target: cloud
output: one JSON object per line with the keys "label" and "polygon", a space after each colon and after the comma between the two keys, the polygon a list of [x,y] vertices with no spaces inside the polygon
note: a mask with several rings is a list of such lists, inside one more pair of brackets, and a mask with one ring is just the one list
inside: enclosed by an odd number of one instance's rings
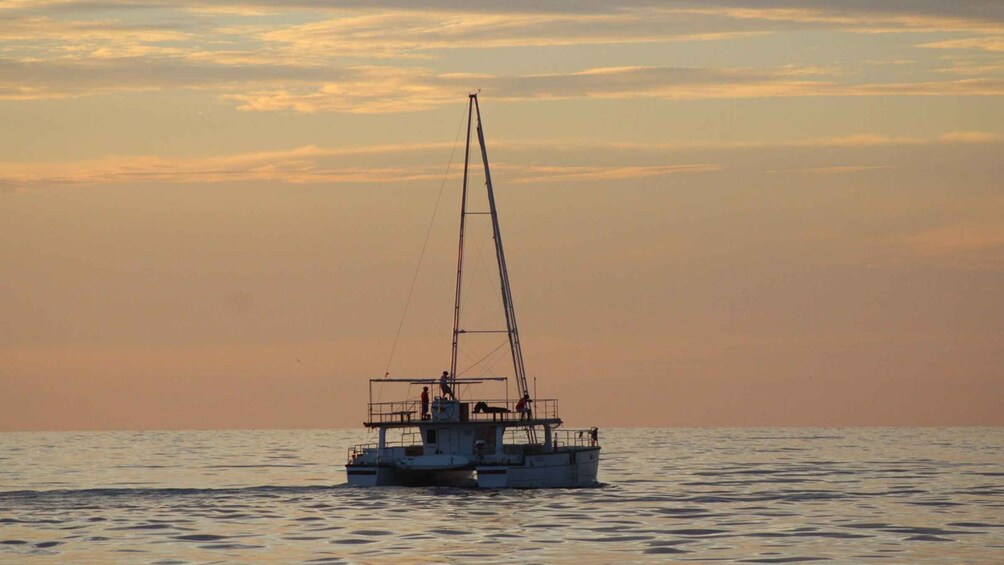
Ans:
{"label": "cloud", "polygon": [[813,68],[787,67],[772,69],[740,69],[645,67],[594,68],[578,72],[513,76],[497,76],[482,74],[438,74],[429,70],[413,68],[363,67],[354,69],[342,82],[306,86],[300,88],[262,89],[247,93],[226,94],[223,98],[237,102],[239,109],[251,111],[289,110],[299,112],[335,111],[357,113],[377,113],[421,110],[455,103],[456,99],[474,88],[480,88],[495,99],[509,101],[574,99],[579,98],[614,99],[655,98],[671,100],[732,99],[829,96],[1004,96],[1004,79],[972,78],[936,81],[883,83],[841,83],[830,80],[817,80],[824,71]]}
{"label": "cloud", "polygon": [[807,4],[801,7],[770,7],[768,2],[744,7],[740,1],[698,4],[692,2],[648,3],[622,2],[605,4],[578,3],[566,8],[536,9],[525,4],[482,6],[473,11],[469,5],[426,5],[419,11],[408,5],[377,10],[342,5],[334,11],[318,10],[312,12],[322,18],[285,26],[254,24],[236,27],[258,43],[257,53],[279,53],[302,62],[316,62],[348,57],[381,58],[433,57],[436,52],[464,49],[658,43],[729,40],[799,30],[830,30],[873,33],[897,32],[938,33],[953,31],[999,34],[1003,26],[1000,20],[977,12],[966,18],[966,11],[927,10],[918,5],[916,10],[874,9],[859,5]]}
{"label": "cloud", "polygon": [[[441,180],[444,173],[442,167],[425,164],[439,159],[405,165],[387,164],[399,161],[402,154],[416,154],[448,149],[446,144],[411,144],[352,148],[322,148],[307,146],[284,151],[261,152],[202,158],[166,158],[151,156],[109,156],[104,158],[56,163],[0,163],[0,185],[19,188],[66,185],[85,185],[139,183],[223,183],[261,181],[286,184],[325,183],[330,184],[363,183],[368,184],[405,183]],[[590,181],[639,178],[718,170],[717,165],[699,164],[648,166],[519,166],[499,161],[493,166],[497,170],[504,170],[513,182],[525,184],[558,181]],[[370,166],[353,165],[364,155],[385,155],[381,164]]]}
{"label": "cloud", "polygon": [[373,113],[415,111],[453,104],[474,88],[481,88],[496,100],[511,101],[604,98],[611,99],[656,98],[671,100],[728,99],[823,96],[999,96],[1004,94],[1004,79],[982,78],[916,82],[870,83],[837,82],[829,69],[791,66],[764,69],[742,68],[620,67],[595,68],[565,73],[506,75],[437,72],[421,67],[367,66],[332,68],[313,66],[254,64],[216,65],[183,60],[137,57],[98,59],[83,61],[13,61],[0,59],[0,99],[62,98],[111,92],[177,89],[212,89],[244,111],[269,111]]}
{"label": "cloud", "polygon": [[950,55],[938,57],[942,61],[947,62],[950,66],[937,69],[938,73],[968,76],[999,76],[1004,75],[1004,59],[991,55],[987,52],[979,52],[975,54],[962,56]]}
{"label": "cloud", "polygon": [[[210,2],[40,1],[0,1],[0,100],[25,100],[100,95],[113,92],[182,89],[212,90],[245,111],[264,111],[380,113],[423,110],[451,103],[472,88],[482,87],[496,98],[514,101],[581,98],[658,98],[673,100],[815,96],[999,96],[1004,90],[999,68],[986,61],[953,66],[943,71],[965,76],[963,80],[933,80],[925,60],[909,66],[891,83],[864,82],[853,68],[708,66],[698,67],[622,65],[613,57],[606,65],[541,73],[492,66],[493,54],[477,73],[460,71],[447,59],[460,49],[493,50],[731,40],[803,30],[898,31],[935,35],[921,47],[989,53],[1001,49],[1004,9],[995,6],[921,1],[888,5],[851,0],[820,3],[789,0],[750,2],[725,0],[656,2],[636,1],[547,4],[511,2],[480,6],[450,1],[433,2],[418,9],[406,2],[286,2],[280,19],[271,3],[247,0]],[[945,31],[976,34],[964,39],[944,39]]]}
{"label": "cloud", "polygon": [[195,40],[192,33],[168,25],[143,22],[126,22],[114,19],[62,20],[46,17],[31,16],[22,18],[0,18],[0,53],[6,53],[10,59],[30,61],[83,58],[107,59],[116,57],[161,56],[178,56],[186,53],[186,46]]}
{"label": "cloud", "polygon": [[595,181],[632,179],[654,177],[684,173],[696,173],[717,171],[723,169],[720,164],[698,164],[649,166],[622,166],[608,167],[586,166],[544,167],[528,167],[523,170],[524,176],[517,177],[514,183],[521,184],[572,181]]}
{"label": "cloud", "polygon": [[834,166],[814,167],[802,168],[779,171],[765,171],[769,173],[796,173],[819,174],[842,174],[866,172],[876,170],[890,169],[890,166],[880,165],[832,165]]}
{"label": "cloud", "polygon": [[[353,14],[271,30],[261,27],[257,36],[265,45],[311,60],[333,55],[386,58],[428,55],[430,51],[478,48],[527,47],[650,43],[655,42],[723,40],[770,32],[760,26],[741,22],[729,29],[714,25],[706,15],[644,8],[619,10],[607,13],[500,13],[469,11],[399,11]],[[693,21],[699,16],[701,23]]]}
{"label": "cloud", "polygon": [[940,136],[940,140],[955,143],[996,143],[1004,141],[1004,135],[995,133],[974,131],[959,131],[946,133]]}
{"label": "cloud", "polygon": [[[452,146],[446,142],[333,148],[306,146],[292,149],[195,158],[169,158],[145,155],[112,155],[97,159],[42,163],[0,162],[0,185],[10,188],[118,184],[267,182],[277,184],[403,184],[441,181],[445,172],[441,159]],[[797,140],[778,143],[757,142],[683,143],[627,143],[567,140],[499,140],[491,143],[496,157],[492,168],[512,184],[536,184],[571,181],[586,182],[650,178],[725,170],[731,160],[728,153],[753,149],[778,152],[816,148],[833,150],[968,144],[1004,144],[1004,136],[982,132],[949,132],[935,137],[921,138],[869,135]],[[889,167],[875,164],[859,165],[838,164],[775,170],[764,172],[831,174],[865,172]],[[523,164],[533,162],[527,155],[561,161],[560,165]],[[604,155],[603,163],[597,163],[597,155]]]}
{"label": "cloud", "polygon": [[839,89],[847,95],[856,96],[999,96],[1004,95],[1004,79],[990,78],[973,78],[946,81],[903,82],[891,83],[876,83],[855,85],[845,90]]}
{"label": "cloud", "polygon": [[[250,181],[267,181],[291,184],[318,182],[333,183],[372,183],[405,182],[441,178],[442,172],[423,167],[409,166],[360,167],[343,164],[336,166],[324,166],[324,157],[352,156],[363,154],[364,150],[321,149],[313,146],[307,146],[285,151],[263,152],[201,158],[166,158],[151,156],[110,156],[99,159],[40,164],[0,163],[0,184],[17,187],[138,183],[220,183]],[[371,152],[381,152],[380,147]]]}
{"label": "cloud", "polygon": [[915,2],[911,5],[901,4],[859,2],[849,1],[830,1],[823,5],[813,2],[708,2],[709,6],[689,10],[700,13],[722,15],[739,20],[769,21],[786,24],[800,24],[854,32],[880,33],[897,32],[933,32],[956,31],[1000,32],[1004,13],[999,9],[981,10],[951,9],[960,5],[956,3],[949,8],[942,3],[940,7],[933,3]]}
{"label": "cloud", "polygon": [[998,36],[976,37],[927,43],[919,45],[919,47],[937,49],[959,49],[976,50],[994,52],[1000,52],[1004,51],[1004,34]]}
{"label": "cloud", "polygon": [[222,99],[236,102],[238,109],[249,111],[272,111],[289,110],[306,113],[321,111],[335,111],[351,113],[378,113],[415,111],[453,104],[472,89],[471,85],[480,82],[485,78],[468,75],[436,75],[426,69],[385,67],[355,67],[344,71],[342,80],[320,84],[306,84],[298,88],[261,89],[246,93],[223,94]]}
{"label": "cloud", "polygon": [[94,95],[112,92],[184,89],[213,89],[244,88],[251,84],[302,83],[306,84],[342,81],[353,75],[354,70],[270,65],[221,65],[193,63],[182,60],[137,56],[139,57],[91,58],[84,60],[18,61],[0,58],[0,99],[9,98],[8,93],[28,93],[39,99]]}
{"label": "cloud", "polygon": [[[0,15],[5,15],[0,38],[23,43],[38,56],[94,51],[95,41],[154,48],[151,43],[183,39],[204,56],[242,51],[245,57],[282,58],[313,64],[361,57],[367,59],[425,57],[443,50],[724,40],[803,29],[876,32],[901,31],[935,33],[954,31],[1000,34],[1004,18],[1000,9],[977,9],[965,4],[946,9],[943,3],[914,2],[909,5],[874,6],[864,2],[761,2],[711,1],[641,2],[628,0],[619,2],[548,3],[510,2],[473,6],[459,2],[429,2],[418,9],[408,2],[285,2],[280,13],[272,2],[231,1],[227,2],[10,2],[0,3]],[[147,22],[175,21],[174,28]],[[277,21],[278,14],[294,16]],[[108,17],[96,20],[94,14]]]}
{"label": "cloud", "polygon": [[926,143],[928,141],[921,138],[902,136],[891,136],[867,133],[847,136],[801,140],[789,142],[789,145],[809,147],[818,146],[841,147],[865,147],[889,145],[908,145]]}

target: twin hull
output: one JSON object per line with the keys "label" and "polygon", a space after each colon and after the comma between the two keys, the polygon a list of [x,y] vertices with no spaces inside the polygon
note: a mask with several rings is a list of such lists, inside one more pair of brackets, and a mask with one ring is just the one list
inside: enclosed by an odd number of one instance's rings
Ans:
{"label": "twin hull", "polygon": [[558,451],[526,456],[522,465],[479,465],[462,469],[426,469],[403,461],[387,464],[369,465],[351,464],[345,466],[349,486],[419,486],[428,485],[461,486],[485,488],[567,488],[596,486],[600,447]]}

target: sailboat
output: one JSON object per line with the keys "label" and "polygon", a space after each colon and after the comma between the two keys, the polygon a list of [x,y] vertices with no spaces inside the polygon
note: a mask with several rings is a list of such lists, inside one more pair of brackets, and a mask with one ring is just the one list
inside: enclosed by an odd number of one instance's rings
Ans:
{"label": "sailboat", "polygon": [[[468,96],[467,135],[462,191],[452,347],[451,369],[438,378],[371,378],[365,427],[378,432],[378,443],[349,447],[346,468],[347,481],[350,486],[426,486],[430,485],[475,486],[481,488],[562,488],[596,486],[600,452],[597,428],[571,430],[562,428],[557,399],[533,398],[527,380],[503,246],[477,92]],[[490,214],[506,330],[473,330],[461,327],[462,292],[464,279],[464,240],[469,214]],[[510,399],[509,377],[458,377],[458,342],[472,333],[503,333],[507,335],[517,396]],[[488,211],[469,211],[469,179],[471,155],[471,131],[474,123],[483,165]],[[433,390],[433,398],[373,401],[374,386],[381,389],[386,385],[425,386]],[[505,389],[504,397],[485,391],[500,387]]]}

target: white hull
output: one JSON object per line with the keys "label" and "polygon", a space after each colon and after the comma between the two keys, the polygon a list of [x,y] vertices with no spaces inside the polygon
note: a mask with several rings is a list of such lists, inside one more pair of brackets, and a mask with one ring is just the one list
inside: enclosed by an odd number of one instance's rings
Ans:
{"label": "white hull", "polygon": [[524,465],[516,466],[478,466],[477,471],[478,487],[483,488],[568,488],[596,486],[599,460],[599,448],[542,454],[527,457]]}
{"label": "white hull", "polygon": [[346,466],[347,483],[351,486],[359,486],[363,487],[384,486],[392,485],[394,480],[395,470],[390,467],[364,466]]}
{"label": "white hull", "polygon": [[596,486],[600,449],[596,447],[554,452],[527,456],[522,465],[481,465],[474,469],[454,469],[422,470],[400,466],[382,465],[346,465],[348,485],[361,487],[384,486],[433,486],[440,485],[470,487],[475,486],[488,489],[509,488],[568,488]]}

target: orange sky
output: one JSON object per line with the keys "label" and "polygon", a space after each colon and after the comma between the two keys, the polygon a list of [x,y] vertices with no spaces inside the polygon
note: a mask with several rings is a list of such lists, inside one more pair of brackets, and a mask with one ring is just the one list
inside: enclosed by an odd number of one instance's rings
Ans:
{"label": "orange sky", "polygon": [[[470,89],[479,89],[528,374],[537,377],[538,397],[559,397],[561,414],[571,425],[1003,425],[1004,406],[1004,4],[920,1],[876,8],[871,1],[682,1],[505,5],[473,14],[467,3],[437,2],[418,12],[396,2],[272,7],[267,2],[0,2],[0,348],[0,430],[327,427],[359,426],[365,413],[367,379],[384,375],[433,377],[449,366],[461,143],[435,208]],[[464,323],[492,324],[494,283],[487,226],[473,225],[469,242],[471,297]],[[506,374],[505,356],[472,364],[497,343],[471,343],[460,363],[471,374]],[[393,359],[391,349],[433,211],[429,244]]]}

